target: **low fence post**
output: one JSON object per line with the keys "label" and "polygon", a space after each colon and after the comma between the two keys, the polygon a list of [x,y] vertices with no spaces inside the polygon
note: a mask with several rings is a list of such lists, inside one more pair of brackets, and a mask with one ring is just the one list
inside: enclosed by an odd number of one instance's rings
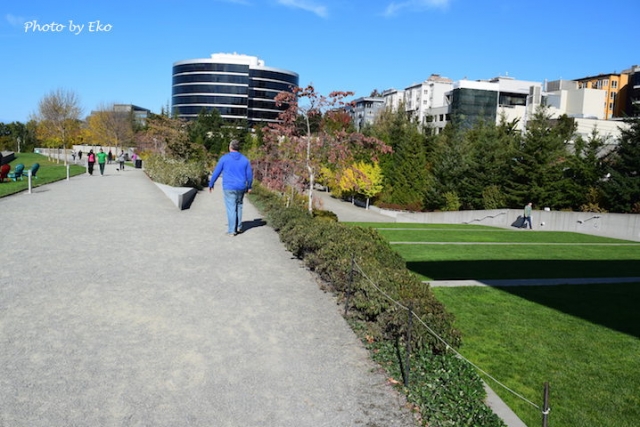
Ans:
{"label": "low fence post", "polygon": [[542,416],[543,414],[542,421],[542,427],[548,427],[548,416],[550,411],[549,404],[549,384],[550,383],[546,382],[544,384],[543,401]]}
{"label": "low fence post", "polygon": [[27,174],[28,180],[28,194],[31,194],[32,192],[32,175],[31,170],[28,170]]}
{"label": "low fence post", "polygon": [[411,338],[413,319],[413,307],[411,303],[408,308],[408,324],[406,338],[406,345],[405,366],[404,385],[405,387],[409,387],[411,364],[410,365],[411,346]]}
{"label": "low fence post", "polygon": [[345,307],[344,316],[346,317],[348,313],[348,309],[353,286],[353,279],[355,267],[355,255],[352,255],[351,260],[351,266],[349,274],[349,278],[347,286],[345,303]]}

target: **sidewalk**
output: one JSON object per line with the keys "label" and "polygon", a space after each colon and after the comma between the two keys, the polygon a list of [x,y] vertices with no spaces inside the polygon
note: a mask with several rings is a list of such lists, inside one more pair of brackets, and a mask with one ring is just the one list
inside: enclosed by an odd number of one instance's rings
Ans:
{"label": "sidewalk", "polygon": [[393,390],[341,316],[333,297],[321,291],[312,275],[284,249],[275,232],[263,223],[257,210],[246,202],[244,217],[253,226],[240,236],[225,237],[226,223],[221,191],[200,192],[189,210],[180,211],[138,168],[117,172],[114,164],[108,165],[106,175],[84,175],[34,189],[32,194],[23,193],[0,199],[0,221],[2,225],[0,273],[0,426],[207,426],[415,426],[412,414],[403,405],[403,399]]}

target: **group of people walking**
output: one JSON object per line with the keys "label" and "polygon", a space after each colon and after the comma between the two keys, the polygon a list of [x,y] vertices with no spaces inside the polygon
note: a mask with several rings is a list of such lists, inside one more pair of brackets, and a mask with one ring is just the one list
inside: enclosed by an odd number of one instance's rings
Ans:
{"label": "group of people walking", "polygon": [[[98,152],[94,153],[93,149],[90,150],[87,156],[87,170],[89,175],[93,175],[94,168],[97,161],[99,167],[100,175],[104,176],[105,166],[107,163],[112,161],[112,153],[110,149],[108,154],[104,152],[104,151],[101,147]],[[126,156],[123,150],[117,158],[119,165],[119,167],[115,170],[120,171],[124,171],[125,167]],[[78,154],[81,159],[81,151],[79,151]],[[135,162],[135,153],[133,159]]]}

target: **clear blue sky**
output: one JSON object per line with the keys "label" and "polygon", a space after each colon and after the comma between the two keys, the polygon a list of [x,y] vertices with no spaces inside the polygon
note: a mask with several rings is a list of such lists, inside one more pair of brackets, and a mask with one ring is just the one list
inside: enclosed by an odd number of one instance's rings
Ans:
{"label": "clear blue sky", "polygon": [[[72,1],[28,0],[5,2],[0,7],[0,122],[25,121],[37,110],[39,99],[59,87],[78,93],[86,116],[98,106],[114,103],[132,103],[157,112],[170,103],[172,65],[175,61],[208,57],[213,53],[237,53],[258,56],[269,66],[298,72],[301,86],[313,83],[322,95],[335,90],[355,91],[356,97],[369,95],[373,89],[403,88],[422,81],[434,73],[453,79],[486,79],[500,75],[535,81],[571,79],[604,73],[618,72],[640,63],[637,30],[640,0],[583,1],[543,0],[200,0]],[[44,31],[50,23],[61,23],[60,32]],[[75,35],[68,24],[85,26]]]}

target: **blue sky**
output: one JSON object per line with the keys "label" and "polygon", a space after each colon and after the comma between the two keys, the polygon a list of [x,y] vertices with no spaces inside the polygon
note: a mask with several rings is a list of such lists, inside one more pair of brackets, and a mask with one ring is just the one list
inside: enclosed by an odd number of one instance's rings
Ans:
{"label": "blue sky", "polygon": [[[579,78],[597,74],[618,72],[640,63],[637,29],[640,6],[639,0],[583,1],[577,3],[560,0],[194,0],[82,1],[28,0],[4,2],[0,8],[0,122],[26,121],[37,109],[40,98],[59,88],[77,92],[86,115],[99,106],[115,103],[132,103],[157,112],[170,103],[172,63],[181,60],[209,57],[213,53],[240,53],[259,57],[269,66],[298,72],[301,86],[312,83],[322,95],[335,90],[355,91],[356,97],[369,95],[373,89],[403,88],[422,81],[434,73],[453,79],[488,79],[499,75],[535,81]],[[70,23],[85,26],[71,30]]]}

